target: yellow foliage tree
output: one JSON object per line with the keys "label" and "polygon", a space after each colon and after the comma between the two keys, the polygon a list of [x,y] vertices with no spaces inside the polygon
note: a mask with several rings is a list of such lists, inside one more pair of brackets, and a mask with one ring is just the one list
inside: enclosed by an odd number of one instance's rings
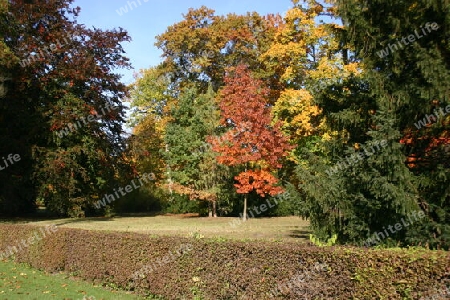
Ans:
{"label": "yellow foliage tree", "polygon": [[289,10],[284,17],[283,23],[276,27],[276,31],[272,45],[261,57],[267,68],[273,70],[274,74],[280,81],[281,90],[279,96],[274,105],[273,112],[274,121],[281,121],[283,125],[283,130],[287,132],[296,143],[302,138],[315,135],[328,139],[332,134],[324,126],[324,121],[321,117],[321,111],[317,106],[314,97],[321,91],[334,84],[343,82],[347,77],[361,75],[361,67],[356,63],[348,63],[348,50],[343,50],[338,36],[343,27],[339,24],[316,22],[324,14],[329,16],[335,14],[332,6],[326,8],[314,1],[304,1],[307,5],[298,4],[299,1],[294,1],[295,7]]}
{"label": "yellow foliage tree", "polygon": [[307,90],[303,89],[298,90],[292,89],[286,89],[281,93],[280,97],[273,108],[272,112],[274,116],[274,122],[281,121],[283,131],[290,135],[292,139],[297,139],[317,133],[318,123],[319,121],[317,117],[320,115],[320,110],[317,106],[313,104],[313,97]]}

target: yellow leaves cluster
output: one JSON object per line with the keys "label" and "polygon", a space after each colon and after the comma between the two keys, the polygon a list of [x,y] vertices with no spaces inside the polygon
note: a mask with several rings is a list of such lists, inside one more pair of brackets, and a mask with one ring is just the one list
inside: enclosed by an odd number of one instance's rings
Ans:
{"label": "yellow leaves cluster", "polygon": [[307,21],[307,16],[303,11],[296,7],[294,7],[286,12],[286,14],[284,18],[287,23],[292,23],[293,21],[300,20],[301,22],[305,22],[306,19]]}
{"label": "yellow leaves cluster", "polygon": [[360,76],[362,73],[362,68],[359,63],[350,63],[346,65],[342,62],[340,58],[329,59],[326,57],[322,57],[319,62],[317,69],[308,71],[309,78],[317,80],[332,82],[338,82],[350,76]]}
{"label": "yellow leaves cluster", "polygon": [[362,70],[359,64],[357,63],[349,63],[351,64],[344,65],[344,72],[347,74],[358,75],[362,73]]}
{"label": "yellow leaves cluster", "polygon": [[301,41],[297,41],[299,42],[289,42],[285,44],[282,44],[278,43],[273,45],[263,56],[263,58],[276,58],[280,60],[283,60],[287,58],[294,57],[305,56],[306,52],[305,46],[306,47],[305,43]]}
{"label": "yellow leaves cluster", "polygon": [[[303,73],[306,65],[312,58],[312,53],[319,53],[317,47],[321,47],[321,41],[330,39],[330,33],[326,26],[322,24],[316,24],[315,19],[317,14],[313,12],[308,13],[295,6],[286,12],[283,25],[277,28],[273,43],[266,52],[261,55],[261,61],[277,69],[279,73],[281,81],[287,83],[297,80],[299,75]],[[334,47],[338,47],[337,43]],[[332,41],[327,42],[332,44]]]}
{"label": "yellow leaves cluster", "polygon": [[311,135],[317,130],[312,119],[320,115],[321,111],[317,106],[313,104],[313,97],[308,91],[303,89],[301,90],[287,89],[282,92],[272,111],[275,121],[281,121],[283,130],[287,132],[295,139]]}

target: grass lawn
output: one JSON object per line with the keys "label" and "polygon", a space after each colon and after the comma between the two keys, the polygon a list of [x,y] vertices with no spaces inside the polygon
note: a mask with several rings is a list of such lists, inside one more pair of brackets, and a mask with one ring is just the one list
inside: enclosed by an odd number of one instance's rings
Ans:
{"label": "grass lawn", "polygon": [[[240,219],[223,217],[215,218],[199,217],[193,214],[183,215],[165,215],[153,216],[137,215],[117,216],[112,218],[58,219],[48,220],[26,219],[0,220],[0,223],[25,224],[43,226],[50,224],[54,224],[62,228],[75,228],[91,230],[120,231],[137,232],[157,236],[171,236],[217,238],[244,240],[289,241],[303,242],[309,239],[309,222],[297,217],[256,218],[252,218],[245,222],[235,222]],[[85,282],[76,279],[66,274],[47,274],[20,264],[0,260],[0,300],[23,299],[54,299],[77,300],[88,299],[92,300],[109,299],[145,299],[131,294],[110,290]]]}
{"label": "grass lawn", "polygon": [[199,217],[193,214],[186,214],[184,215],[136,216],[118,216],[111,218],[60,219],[40,221],[20,220],[15,220],[14,223],[24,223],[34,225],[44,226],[48,224],[55,224],[59,227],[74,228],[92,230],[125,231],[137,232],[161,236],[169,235],[174,236],[182,236],[187,237],[195,235],[201,235],[207,238],[215,238],[220,237],[230,239],[241,239],[283,241],[305,241],[309,239],[309,222],[298,217],[254,218],[249,219],[246,223],[237,223],[235,227],[230,224],[233,220],[237,220],[237,218],[223,217],[215,218]]}
{"label": "grass lawn", "polygon": [[138,299],[145,299],[128,293],[110,290],[90,284],[86,282],[75,280],[71,280],[68,275],[60,274],[48,274],[28,267],[22,264],[17,264],[10,261],[0,261],[0,299],[5,300],[16,300],[49,299],[80,300],[121,299],[125,300]]}

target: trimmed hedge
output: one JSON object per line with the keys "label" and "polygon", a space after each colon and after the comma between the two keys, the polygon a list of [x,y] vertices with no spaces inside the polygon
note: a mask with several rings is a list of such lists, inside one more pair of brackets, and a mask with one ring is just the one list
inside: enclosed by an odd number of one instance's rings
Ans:
{"label": "trimmed hedge", "polygon": [[[65,271],[98,283],[111,284],[143,294],[161,295],[167,299],[193,299],[194,295],[201,299],[418,299],[429,299],[450,284],[450,256],[448,252],[421,250],[378,250],[344,247],[328,247],[320,248],[299,243],[282,243],[254,241],[245,242],[173,237],[152,237],[144,234],[95,231],[59,228],[56,232],[16,253],[15,260],[49,272]],[[33,235],[39,228],[34,226],[1,224],[0,229],[0,252]]]}

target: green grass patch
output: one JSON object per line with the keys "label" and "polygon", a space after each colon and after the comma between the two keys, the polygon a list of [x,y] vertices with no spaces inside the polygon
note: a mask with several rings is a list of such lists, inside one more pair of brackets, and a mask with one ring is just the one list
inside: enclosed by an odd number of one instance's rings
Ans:
{"label": "green grass patch", "polygon": [[0,261],[0,299],[16,300],[29,299],[47,299],[82,300],[121,299],[125,300],[138,299],[145,299],[122,291],[108,290],[105,288],[88,283],[83,281],[72,279],[66,274],[49,274],[29,267],[23,264],[19,264],[9,261]]}

